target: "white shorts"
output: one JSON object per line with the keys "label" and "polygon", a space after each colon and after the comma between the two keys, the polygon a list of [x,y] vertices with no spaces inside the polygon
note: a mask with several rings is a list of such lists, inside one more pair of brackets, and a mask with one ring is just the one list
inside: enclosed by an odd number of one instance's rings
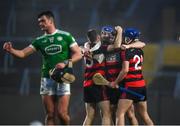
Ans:
{"label": "white shorts", "polygon": [[60,83],[58,83],[53,80],[49,78],[41,78],[41,82],[40,93],[42,95],[68,95],[72,94],[70,92],[70,84]]}

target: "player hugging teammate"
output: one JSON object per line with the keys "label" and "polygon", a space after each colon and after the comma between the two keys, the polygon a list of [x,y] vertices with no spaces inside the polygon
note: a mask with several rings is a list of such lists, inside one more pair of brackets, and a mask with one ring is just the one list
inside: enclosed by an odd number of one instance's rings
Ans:
{"label": "player hugging teammate", "polygon": [[[130,38],[127,40],[128,38],[124,36],[128,34],[126,33],[129,32],[129,34],[133,33],[133,31],[126,31],[129,29],[124,29],[122,33],[122,27],[118,26],[114,28],[109,26],[104,26],[101,31],[100,38],[98,34],[98,42],[102,44],[101,45],[97,50],[98,51],[88,51],[94,49],[90,47],[89,46],[89,50],[85,48],[85,60],[91,54],[92,61],[96,58],[97,62],[100,59],[103,64],[104,65],[100,68],[104,70],[100,71],[96,69],[100,67],[92,67],[90,75],[89,81],[91,81],[91,86],[98,87],[92,80],[92,76],[96,73],[101,73],[107,80],[111,82],[109,85],[110,89],[108,87],[100,85],[102,86],[100,87],[106,87],[106,92],[105,92],[108,97],[109,102],[105,104],[107,105],[105,106],[110,107],[111,115],[107,115],[111,120],[111,124],[113,122],[117,124],[123,124],[125,123],[120,123],[121,121],[119,122],[118,115],[115,117],[115,113],[119,114],[120,103],[117,102],[122,98],[121,94],[122,95],[119,89],[115,88],[116,86],[114,85],[118,85],[122,86],[123,85],[121,81],[119,81],[115,83],[118,78],[119,80],[119,77],[123,68],[123,62],[124,58],[123,53],[126,52],[121,50],[123,49],[128,50],[132,48],[136,49],[137,48],[142,48],[146,45],[142,42],[137,38],[135,39]],[[136,117],[135,117],[133,104],[131,104],[125,112],[124,115],[127,111],[127,114],[131,124],[136,125],[138,124]],[[89,115],[92,115],[91,122],[88,124],[91,124],[94,117],[95,112],[95,108],[94,110],[90,108],[88,109],[87,102],[86,105],[86,118],[83,124],[87,124],[85,122]],[[88,77],[88,72],[86,71],[88,67],[85,67],[85,75],[84,88],[85,86],[84,92],[84,96],[86,100],[86,87],[87,85],[86,80]],[[93,94],[92,100],[97,98],[97,96],[94,91],[88,93],[88,95],[92,96]],[[94,56],[97,54],[95,53],[100,53],[101,51],[101,57]],[[90,112],[88,110],[93,110],[93,114],[89,114],[88,112]],[[125,43],[125,41],[132,41],[134,42]],[[145,120],[145,124],[153,124],[151,123],[146,123],[146,121]],[[93,66],[94,65],[91,61],[91,65]],[[118,113],[117,110],[117,104],[118,106]],[[118,120],[115,121],[115,118],[117,118]],[[92,102],[96,104],[96,101]],[[107,108],[108,111],[105,111],[107,112],[110,110],[108,109]],[[110,124],[108,123],[110,122],[106,123],[104,124]],[[87,60],[85,63],[86,63],[87,66]],[[101,112],[104,112],[104,111],[101,110]],[[121,42],[123,42],[122,46]],[[135,36],[138,37],[140,36]],[[86,48],[86,43],[85,46]],[[102,59],[103,56],[103,61]],[[126,93],[129,95],[127,92]]]}

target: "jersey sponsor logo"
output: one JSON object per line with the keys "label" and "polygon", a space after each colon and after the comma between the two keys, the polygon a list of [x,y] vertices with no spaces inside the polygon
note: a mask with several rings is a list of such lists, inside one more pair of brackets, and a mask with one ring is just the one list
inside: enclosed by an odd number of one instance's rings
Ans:
{"label": "jersey sponsor logo", "polygon": [[118,54],[109,54],[106,58],[106,62],[118,62],[120,60]]}
{"label": "jersey sponsor logo", "polygon": [[60,45],[53,44],[45,48],[45,50],[46,54],[51,55],[53,55],[61,52],[62,50],[62,46]]}

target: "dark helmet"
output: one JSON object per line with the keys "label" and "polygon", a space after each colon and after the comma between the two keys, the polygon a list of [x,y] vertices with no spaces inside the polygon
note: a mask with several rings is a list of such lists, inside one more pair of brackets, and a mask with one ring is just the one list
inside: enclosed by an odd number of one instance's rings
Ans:
{"label": "dark helmet", "polygon": [[101,30],[101,41],[105,44],[112,44],[110,43],[114,42],[115,37],[116,33],[116,31],[113,27],[109,26],[103,26]]}
{"label": "dark helmet", "polygon": [[109,33],[113,35],[115,35],[116,31],[112,26],[103,26],[101,30],[101,32],[104,32]]}
{"label": "dark helmet", "polygon": [[139,39],[140,35],[141,34],[139,30],[134,28],[126,28],[125,30],[124,28],[123,35],[124,40],[125,38],[124,42],[127,44],[135,40],[135,39]]}

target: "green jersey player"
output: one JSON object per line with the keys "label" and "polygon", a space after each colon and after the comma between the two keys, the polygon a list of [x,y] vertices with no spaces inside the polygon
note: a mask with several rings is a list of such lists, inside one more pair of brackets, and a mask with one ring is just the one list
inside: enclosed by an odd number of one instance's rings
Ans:
{"label": "green jersey player", "polygon": [[[16,49],[12,46],[11,42],[5,42],[3,47],[6,51],[15,56],[20,58],[24,58],[33,53],[37,51],[41,52],[43,58],[43,62],[41,70],[41,81],[40,94],[42,95],[42,99],[45,107],[46,113],[45,124],[48,125],[54,125],[56,116],[55,118],[56,112],[61,122],[61,124],[69,124],[70,122],[70,118],[68,113],[68,109],[70,96],[70,85],[68,84],[61,83],[57,83],[49,77],[49,70],[55,67],[64,68],[68,59],[72,59],[72,62],[76,62],[81,59],[81,52],[79,47],[74,38],[70,33],[56,29],[53,12],[49,11],[44,11],[38,15],[38,23],[40,27],[41,30],[45,32],[45,34],[37,38],[27,47],[21,50]],[[58,98],[55,100],[53,99]],[[57,110],[57,112],[54,111]]]}
{"label": "green jersey player", "polygon": [[57,29],[54,33],[50,34],[46,34],[42,36],[35,39],[30,46],[31,47],[35,50],[37,50],[41,52],[43,56],[42,74],[42,77],[48,77],[49,79],[49,70],[54,68],[59,62],[63,62],[70,58],[70,48],[77,44],[75,41],[74,37],[73,36],[72,37],[70,33],[58,30]]}

